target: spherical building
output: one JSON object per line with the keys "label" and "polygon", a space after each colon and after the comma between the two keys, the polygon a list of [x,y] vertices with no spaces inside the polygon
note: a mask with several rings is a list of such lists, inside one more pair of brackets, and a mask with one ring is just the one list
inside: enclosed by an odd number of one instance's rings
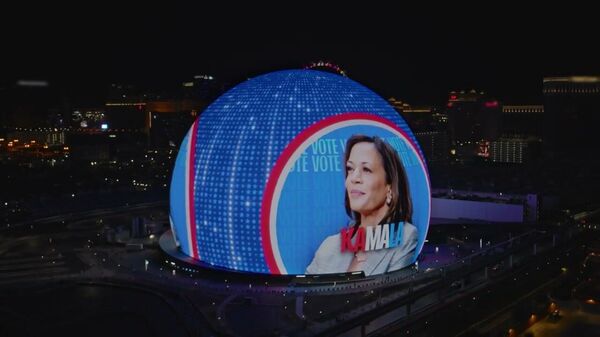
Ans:
{"label": "spherical building", "polygon": [[[192,125],[181,146],[173,173],[170,196],[171,218],[173,234],[181,252],[206,265],[248,272],[278,274],[305,274],[316,261],[316,256],[328,251],[340,256],[328,260],[351,258],[357,250],[366,250],[367,255],[397,262],[398,246],[414,235],[412,247],[406,249],[404,261],[413,264],[422,247],[429,223],[430,207],[430,188],[425,162],[414,136],[403,119],[386,101],[370,90],[350,79],[334,74],[310,70],[289,70],[266,74],[241,83],[214,101]],[[354,135],[364,135],[381,139],[392,147],[400,160],[408,186],[403,190],[412,205],[411,225],[402,223],[366,232],[362,246],[353,238],[342,235],[357,222],[345,207],[347,170],[344,155],[347,140]],[[368,271],[373,274],[388,271],[378,262]],[[317,272],[345,272],[346,268],[328,267]],[[403,226],[414,230],[400,230]]]}

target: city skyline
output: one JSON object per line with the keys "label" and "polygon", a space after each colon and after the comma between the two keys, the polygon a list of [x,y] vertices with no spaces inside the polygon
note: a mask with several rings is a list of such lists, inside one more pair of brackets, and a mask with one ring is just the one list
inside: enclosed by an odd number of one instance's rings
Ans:
{"label": "city skyline", "polygon": [[90,10],[80,16],[48,18],[33,14],[30,18],[4,22],[14,33],[7,37],[7,52],[2,68],[4,86],[20,79],[44,79],[80,100],[101,101],[110,83],[128,83],[150,88],[167,89],[175,87],[197,74],[209,74],[231,87],[251,77],[278,70],[301,68],[313,61],[325,60],[335,63],[348,72],[349,77],[387,98],[395,97],[411,104],[440,104],[450,91],[474,89],[487,92],[502,101],[513,104],[542,103],[542,78],[549,76],[600,75],[599,51],[593,49],[593,22],[581,14],[530,15],[526,13],[492,12],[479,15],[423,15],[408,13],[393,20],[366,14],[330,16],[322,13],[312,13],[270,17],[233,15],[229,16],[203,15],[205,8],[173,6],[162,11],[154,9],[112,11],[108,9]]}
{"label": "city skyline", "polygon": [[[432,7],[424,14],[399,5],[348,13],[349,3],[331,12],[320,6],[288,4],[250,10],[231,4],[224,14],[202,4],[146,4],[134,6],[86,3],[63,6],[54,3],[9,10],[0,24],[3,46],[0,56],[0,280],[0,335],[181,336],[358,336],[401,335],[422,336],[517,336],[553,330],[564,335],[600,336],[600,237],[599,226],[600,146],[600,51],[595,49],[597,18],[561,8],[553,15],[485,3],[485,10]],[[316,61],[332,62],[350,77],[299,70]]]}

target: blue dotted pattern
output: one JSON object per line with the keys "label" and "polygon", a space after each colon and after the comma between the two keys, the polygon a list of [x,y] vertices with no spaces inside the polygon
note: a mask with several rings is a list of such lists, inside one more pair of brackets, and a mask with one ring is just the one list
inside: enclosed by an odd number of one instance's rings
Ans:
{"label": "blue dotted pattern", "polygon": [[[271,170],[287,144],[299,133],[322,119],[347,112],[367,112],[389,119],[405,130],[416,144],[415,138],[405,122],[387,102],[369,89],[354,81],[338,75],[314,70],[288,70],[270,73],[249,80],[240,84],[221,96],[201,114],[197,131],[194,202],[196,211],[197,237],[200,258],[205,262],[218,266],[237,270],[262,273],[269,273],[264,258],[260,226],[260,214],[263,192]],[[173,174],[185,174],[176,170]],[[184,222],[174,226],[185,226]]]}

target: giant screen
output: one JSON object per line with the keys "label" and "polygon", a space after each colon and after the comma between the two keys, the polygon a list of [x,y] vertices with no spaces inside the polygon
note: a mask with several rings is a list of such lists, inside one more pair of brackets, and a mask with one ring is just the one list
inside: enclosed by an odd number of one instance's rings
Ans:
{"label": "giant screen", "polygon": [[347,77],[313,70],[289,70],[270,73],[247,80],[225,93],[209,106],[192,125],[180,148],[173,174],[170,193],[171,221],[175,239],[182,252],[208,265],[240,271],[276,274],[320,274],[362,271],[368,276],[402,269],[414,263],[423,246],[428,228],[431,204],[429,179],[425,160],[414,136],[403,118],[383,99],[367,88]]}

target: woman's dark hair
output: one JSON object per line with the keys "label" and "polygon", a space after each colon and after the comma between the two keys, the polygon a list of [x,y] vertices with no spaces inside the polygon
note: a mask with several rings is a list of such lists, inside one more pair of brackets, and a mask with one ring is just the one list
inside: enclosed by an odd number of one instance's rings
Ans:
{"label": "woman's dark hair", "polygon": [[[382,160],[386,176],[386,183],[391,186],[392,199],[388,212],[381,221],[380,224],[395,223],[402,221],[412,223],[412,204],[409,192],[409,188],[405,170],[395,149],[380,138],[376,136],[371,137],[364,135],[354,135],[347,141],[344,156],[344,166],[349,159],[351,151],[354,145],[364,142],[373,144],[380,156]],[[347,191],[345,191],[345,206],[346,212],[355,222],[355,230],[360,224],[360,214],[351,210]],[[347,178],[347,170],[345,170],[345,178]]]}

